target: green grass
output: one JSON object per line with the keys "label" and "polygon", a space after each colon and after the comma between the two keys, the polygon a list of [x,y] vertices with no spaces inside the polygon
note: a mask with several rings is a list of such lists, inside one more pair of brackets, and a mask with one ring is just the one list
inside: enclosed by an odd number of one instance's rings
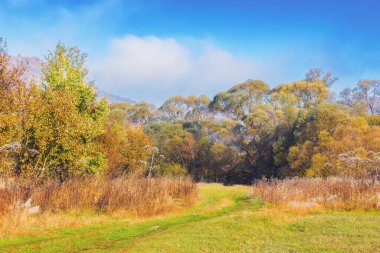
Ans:
{"label": "green grass", "polygon": [[96,225],[77,228],[61,229],[47,236],[8,238],[0,241],[0,252],[77,252],[81,251],[100,252],[244,252],[380,252],[380,214],[376,212],[324,212],[313,214],[302,215],[290,212],[280,211],[273,208],[261,207],[258,200],[246,198],[249,194],[249,187],[236,186],[228,187],[213,184],[211,185],[200,185],[200,192],[203,200],[193,208],[175,213],[162,217],[138,221],[117,221],[104,225]]}

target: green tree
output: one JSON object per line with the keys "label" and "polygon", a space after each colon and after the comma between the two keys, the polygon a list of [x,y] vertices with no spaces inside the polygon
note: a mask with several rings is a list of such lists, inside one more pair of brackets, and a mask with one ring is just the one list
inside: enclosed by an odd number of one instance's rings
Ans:
{"label": "green tree", "polygon": [[124,102],[114,103],[110,105],[110,118],[119,122],[122,122],[126,124],[147,124],[153,121],[157,118],[157,114],[155,106],[146,102],[142,101],[135,104],[132,104]]}
{"label": "green tree", "polygon": [[40,175],[58,176],[62,178],[68,175],[82,174],[87,173],[94,173],[105,167],[105,160],[97,139],[104,131],[105,122],[108,111],[107,101],[104,99],[99,102],[96,101],[96,93],[93,87],[93,82],[87,80],[88,70],[84,67],[86,55],[81,53],[78,48],[68,48],[59,42],[54,52],[50,52],[46,58],[46,63],[43,67],[43,85],[42,96],[44,103],[39,111],[39,122],[38,127],[35,132],[36,148],[40,152],[38,166]]}
{"label": "green tree", "polygon": [[245,82],[237,85],[233,87],[226,92],[223,92],[216,95],[213,100],[210,104],[210,108],[215,111],[224,113],[228,117],[235,120],[244,120],[247,115],[251,112],[254,107],[263,104],[269,94],[269,86],[265,83],[259,80],[248,80]]}

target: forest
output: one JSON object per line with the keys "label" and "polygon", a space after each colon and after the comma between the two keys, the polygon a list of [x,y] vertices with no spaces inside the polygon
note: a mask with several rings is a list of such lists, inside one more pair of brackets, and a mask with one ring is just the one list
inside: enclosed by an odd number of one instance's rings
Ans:
{"label": "forest", "polygon": [[31,178],[38,180],[52,178],[62,181],[75,176],[95,174],[113,178],[123,175],[137,175],[150,177],[190,175],[195,181],[250,184],[254,179],[269,178],[346,176],[358,178],[371,178],[380,176],[380,80],[360,80],[355,88],[347,88],[337,94],[332,89],[338,78],[318,68],[310,70],[303,79],[288,83],[270,85],[260,80],[247,80],[215,95],[212,99],[206,96],[177,96],[168,98],[159,108],[149,102],[127,103],[110,103],[105,99],[97,99],[93,81],[89,80],[85,54],[75,47],[68,47],[60,43],[46,55],[40,78],[27,77],[28,64],[21,62],[14,64],[7,52],[5,40],[1,39],[0,51],[0,174],[5,177]]}

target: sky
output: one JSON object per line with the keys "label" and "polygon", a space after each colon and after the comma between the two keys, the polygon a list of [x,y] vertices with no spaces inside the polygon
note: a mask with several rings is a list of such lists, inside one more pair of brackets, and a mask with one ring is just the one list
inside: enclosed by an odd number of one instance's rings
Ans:
{"label": "sky", "polygon": [[95,80],[95,85],[107,92],[137,101],[144,100],[159,104],[169,97],[176,95],[214,95],[248,79],[261,79],[273,87],[283,83],[302,79],[310,68],[322,68],[340,78],[333,88],[336,92],[346,87],[353,87],[361,79],[380,79],[380,0],[233,0],[229,1],[221,0],[154,0],[108,0],[67,0],[0,0],[0,36],[7,40],[10,54],[15,55],[43,57],[60,41],[69,46],[76,46],[88,54],[87,65],[90,71],[89,78]]}

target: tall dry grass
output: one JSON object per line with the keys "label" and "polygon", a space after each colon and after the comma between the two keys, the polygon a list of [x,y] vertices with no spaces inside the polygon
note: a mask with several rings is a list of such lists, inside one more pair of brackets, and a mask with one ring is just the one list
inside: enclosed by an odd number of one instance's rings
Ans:
{"label": "tall dry grass", "polygon": [[339,178],[331,177],[326,179],[320,178],[299,178],[280,180],[275,179],[267,180],[258,180],[254,182],[252,195],[261,198],[264,202],[268,202],[275,205],[292,209],[316,209],[339,210],[380,210],[380,181],[376,180],[347,178],[349,177]]}
{"label": "tall dry grass", "polygon": [[184,206],[192,204],[197,195],[196,185],[189,178],[154,178],[150,179],[138,177],[126,177],[114,179],[105,179],[94,177],[84,177],[68,180],[62,183],[55,181],[34,185],[19,185],[14,182],[4,187],[0,188],[0,214],[11,211],[12,207],[17,206],[17,202],[23,202],[30,198],[33,200],[33,205],[37,205],[41,207],[43,211],[76,210],[86,210],[90,209],[99,212],[105,212],[107,213],[122,210],[137,216],[147,216],[154,215],[169,211],[180,206]]}
{"label": "tall dry grass", "polygon": [[[162,214],[192,205],[198,198],[197,188],[191,179],[182,177],[174,178],[157,178],[125,177],[113,179],[107,179],[95,177],[82,177],[68,180],[62,183],[55,181],[46,182],[41,184],[22,183],[8,180],[0,180],[0,236],[12,234],[22,234],[32,226],[54,227],[54,223],[58,226],[69,226],[79,223],[83,224],[89,222],[85,217],[79,217],[76,213],[89,213],[94,214],[90,219],[98,221],[100,217],[105,216],[126,218],[127,217],[147,217]],[[19,205],[32,197],[32,206],[41,206],[42,214],[32,215]],[[78,216],[78,219],[73,218]]]}

